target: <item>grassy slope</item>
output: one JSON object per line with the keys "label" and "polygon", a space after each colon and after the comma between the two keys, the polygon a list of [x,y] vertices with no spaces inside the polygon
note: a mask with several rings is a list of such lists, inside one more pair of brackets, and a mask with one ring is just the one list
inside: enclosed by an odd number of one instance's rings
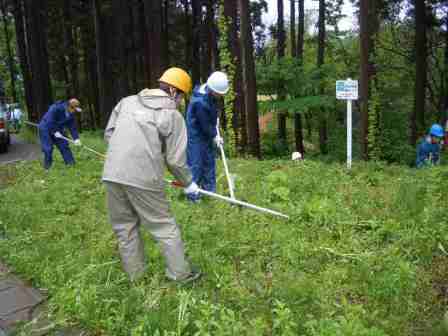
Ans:
{"label": "grassy slope", "polygon": [[[100,182],[102,163],[88,153],[77,151],[78,166],[66,170],[59,160],[47,176],[37,163],[18,165],[15,182],[0,192],[0,229],[7,238],[0,241],[0,256],[19,274],[31,280],[36,286],[48,288],[53,319],[62,324],[77,323],[100,334],[115,335],[157,335],[157,329],[163,335],[243,335],[417,335],[431,333],[442,316],[448,270],[447,262],[448,238],[446,231],[446,192],[448,188],[448,175],[444,167],[419,172],[402,167],[359,163],[349,174],[340,164],[327,165],[313,161],[297,164],[287,161],[230,161],[231,170],[237,174],[237,195],[248,201],[285,212],[293,217],[289,222],[212,201],[193,206],[186,202],[177,190],[168,190],[173,212],[182,229],[190,258],[205,271],[205,279],[192,287],[182,288],[165,281],[163,274],[163,259],[149,237],[145,234],[147,255],[150,267],[146,278],[134,287],[130,285],[120,267],[115,240],[107,220],[104,190]],[[94,148],[104,151],[104,145],[98,138],[84,138]],[[218,178],[219,190],[225,194],[225,179],[221,172]]]}

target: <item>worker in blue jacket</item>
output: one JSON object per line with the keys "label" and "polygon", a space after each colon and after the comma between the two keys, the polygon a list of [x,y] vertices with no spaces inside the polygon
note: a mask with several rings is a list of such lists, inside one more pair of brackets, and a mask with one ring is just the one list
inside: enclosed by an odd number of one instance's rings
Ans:
{"label": "worker in blue jacket", "polygon": [[417,148],[417,152],[416,165],[417,168],[422,168],[426,166],[435,165],[439,164],[440,151],[441,147],[440,143],[444,136],[444,131],[441,125],[437,124],[433,124],[430,129],[429,133],[419,144]]}
{"label": "worker in blue jacket", "polygon": [[42,150],[44,154],[44,167],[47,171],[51,167],[53,160],[52,156],[54,144],[60,151],[66,165],[74,165],[74,158],[67,140],[63,139],[65,136],[64,129],[68,128],[74,141],[75,145],[81,145],[78,132],[76,128],[74,114],[76,112],[81,112],[80,103],[76,98],[74,98],[67,101],[59,101],[50,106],[49,109],[42,118],[39,124],[39,133]]}
{"label": "worker in blue jacket", "polygon": [[[216,188],[215,157],[215,146],[223,146],[223,140],[217,133],[217,121],[218,115],[216,103],[216,98],[225,95],[229,89],[229,84],[227,74],[218,71],[211,74],[206,83],[195,88],[187,110],[187,131],[188,135],[187,158],[188,164],[191,170],[194,182],[201,188],[208,191],[215,192]],[[200,195],[188,195],[189,199],[193,201],[197,201]]]}

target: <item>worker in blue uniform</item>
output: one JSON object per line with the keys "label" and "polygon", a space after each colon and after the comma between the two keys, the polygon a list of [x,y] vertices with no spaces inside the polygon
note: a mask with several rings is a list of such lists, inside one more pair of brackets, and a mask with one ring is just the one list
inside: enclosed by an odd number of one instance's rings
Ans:
{"label": "worker in blue uniform", "polygon": [[416,165],[417,168],[422,168],[426,166],[436,165],[439,164],[439,160],[441,147],[440,143],[444,136],[444,131],[442,126],[438,124],[433,124],[430,129],[428,134],[419,144],[417,148],[417,152]]}
{"label": "worker in blue uniform", "polygon": [[63,139],[63,135],[65,137],[64,129],[68,128],[74,141],[75,145],[81,145],[78,132],[76,128],[74,114],[76,112],[81,112],[79,99],[73,98],[67,101],[59,101],[50,106],[48,110],[42,118],[39,124],[39,133],[42,151],[44,154],[44,161],[43,165],[46,170],[50,169],[53,161],[52,152],[53,154],[53,145],[56,145],[60,152],[66,165],[73,165],[75,162],[67,140]]}
{"label": "worker in blue uniform", "polygon": [[[218,71],[211,74],[206,83],[195,88],[187,110],[187,125],[188,141],[187,154],[188,164],[191,170],[194,182],[205,191],[216,192],[216,186],[215,159],[216,151],[215,146],[223,146],[223,140],[217,133],[217,121],[218,115],[216,103],[216,98],[223,96],[229,91],[229,82],[226,74]],[[197,201],[200,196],[191,194],[187,197],[193,201]]]}

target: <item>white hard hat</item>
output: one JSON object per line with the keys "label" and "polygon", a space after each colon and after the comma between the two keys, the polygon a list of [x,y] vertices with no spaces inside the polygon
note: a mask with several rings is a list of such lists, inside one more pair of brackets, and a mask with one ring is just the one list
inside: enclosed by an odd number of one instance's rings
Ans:
{"label": "white hard hat", "polygon": [[229,89],[229,83],[227,75],[225,73],[218,71],[216,71],[210,75],[207,81],[207,86],[214,92],[223,95],[227,93]]}

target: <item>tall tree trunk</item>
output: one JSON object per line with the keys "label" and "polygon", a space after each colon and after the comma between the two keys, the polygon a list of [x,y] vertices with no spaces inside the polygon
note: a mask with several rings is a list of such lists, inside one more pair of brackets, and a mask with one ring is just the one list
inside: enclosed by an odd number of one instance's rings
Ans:
{"label": "tall tree trunk", "polygon": [[[325,60],[325,50],[326,28],[326,0],[319,0],[319,8],[318,31],[318,46],[317,61],[317,65],[320,69],[323,65]],[[319,119],[319,140],[320,150],[322,154],[327,154],[328,150],[327,145],[328,138],[327,129],[327,119],[325,115],[326,111],[322,108],[321,109]],[[322,75],[320,86],[320,94],[324,94],[323,79]]]}
{"label": "tall tree trunk", "polygon": [[33,103],[31,85],[31,76],[30,71],[29,60],[27,56],[26,43],[25,29],[24,22],[24,13],[23,0],[16,0],[14,3],[14,18],[16,35],[17,47],[17,51],[19,58],[20,65],[23,78],[24,86],[25,98],[28,114],[29,120],[33,121],[37,121],[37,116],[33,115]]}
{"label": "tall tree trunk", "polygon": [[245,100],[248,134],[248,152],[258,158],[261,158],[259,132],[256,85],[255,68],[253,53],[252,30],[250,21],[249,4],[249,0],[238,0],[240,14],[241,44],[241,51],[243,82],[243,89]]}
{"label": "tall tree trunk", "polygon": [[201,66],[200,68],[201,62],[201,36],[202,16],[201,9],[200,0],[192,0],[192,15],[193,23],[192,21],[193,39],[193,43],[192,60],[193,64],[192,69],[192,78],[194,85],[200,84],[201,74]]}
{"label": "tall tree trunk", "polygon": [[139,6],[135,4],[128,5],[128,10],[130,33],[130,51],[127,55],[127,62],[130,66],[129,73],[129,91],[135,93],[138,88],[138,83],[139,81],[138,76],[140,56],[139,48],[137,47],[138,43],[138,33],[139,27],[136,26],[137,19],[134,8]]}
{"label": "tall tree trunk", "polygon": [[298,10],[299,14],[298,23],[297,46],[297,54],[300,59],[302,64],[303,64],[303,57],[304,41],[305,19],[304,4],[304,0],[298,0]]}
{"label": "tall tree trunk", "polygon": [[190,4],[188,0],[183,0],[182,2],[184,7],[185,23],[185,29],[184,27],[186,41],[185,42],[185,64],[188,69],[192,69],[192,46],[193,36],[192,23],[190,17]]}
{"label": "tall tree trunk", "polygon": [[162,37],[163,35],[162,42],[162,68],[165,69],[169,66],[170,62],[169,43],[170,39],[169,38],[169,8],[170,0],[164,0],[164,3],[162,17]]}
{"label": "tall tree trunk", "polygon": [[49,72],[49,62],[48,58],[46,30],[47,26],[47,0],[43,0],[38,2],[30,0],[26,0],[25,5],[26,29],[27,45],[29,49],[32,88],[33,112],[31,115],[34,120],[38,120],[47,110],[52,100],[52,96]]}
{"label": "tall tree trunk", "polygon": [[[292,48],[292,53],[294,50],[293,57],[297,57],[301,65],[303,65],[304,35],[304,0],[299,0],[299,18],[298,25],[297,48],[294,44],[294,48]],[[303,131],[302,112],[294,114],[294,123],[295,147],[297,151],[303,154],[305,152],[303,140]],[[295,12],[291,6],[291,24],[295,24],[295,20],[293,21],[292,17],[295,16]],[[295,41],[295,35],[291,37]],[[293,3],[293,1],[290,2]]]}
{"label": "tall tree trunk", "polygon": [[371,88],[375,84],[373,79],[375,75],[375,66],[373,62],[373,58],[375,51],[374,37],[378,29],[377,11],[375,3],[368,0],[361,0],[360,5],[360,51],[361,57],[360,90],[360,100],[362,133],[362,148],[363,158],[368,161],[369,157],[369,103]]}
{"label": "tall tree trunk", "polygon": [[113,66],[111,70],[114,80],[114,97],[123,97],[129,95],[129,84],[127,62],[127,55],[129,51],[129,45],[130,41],[128,38],[128,29],[129,25],[128,14],[128,0],[114,0],[112,3],[113,19],[114,25],[113,30],[114,34],[113,41]]}
{"label": "tall tree trunk", "polygon": [[144,5],[146,21],[146,26],[147,38],[145,42],[148,47],[146,54],[146,66],[149,77],[148,79],[150,87],[155,87],[162,73],[162,1],[145,1]]}
{"label": "tall tree trunk", "polygon": [[69,77],[69,82],[67,83],[70,88],[70,96],[75,96],[79,95],[79,88],[78,67],[77,40],[75,35],[76,29],[73,25],[73,21],[72,19],[73,15],[72,10],[72,0],[64,0],[64,20],[63,24],[64,26],[65,44],[64,49],[68,53]]}
{"label": "tall tree trunk", "polygon": [[[63,23],[65,39],[65,46],[64,50],[68,57],[69,74],[68,79],[67,85],[68,89],[68,98],[74,97],[78,97],[81,95],[80,90],[79,78],[78,73],[78,62],[79,58],[78,51],[78,45],[77,30],[72,20],[73,16],[72,4],[72,0],[64,0],[63,10],[64,12],[64,19]],[[78,130],[80,130],[82,126],[81,119],[82,115],[76,113],[75,119]]]}
{"label": "tall tree trunk", "polygon": [[295,18],[296,14],[295,10],[296,8],[296,0],[290,0],[290,32],[291,50],[291,54],[292,58],[297,56],[296,37],[296,22]]}
{"label": "tall tree trunk", "polygon": [[[98,98],[98,82],[97,75],[96,52],[95,40],[91,38],[94,37],[93,18],[91,15],[92,20],[87,23],[81,25],[81,45],[84,56],[84,69],[86,81],[86,92],[89,104],[89,125],[92,129],[96,129],[99,125],[97,115],[99,111]],[[85,10],[91,13],[93,4],[87,1]]]}
{"label": "tall tree trunk", "polygon": [[[277,56],[279,61],[284,58],[285,54],[285,45],[286,39],[284,25],[284,7],[283,0],[277,0],[278,17],[277,26],[278,41],[277,42]],[[278,111],[278,133],[280,142],[285,145],[287,144],[286,119],[286,115],[284,111]],[[283,81],[280,79],[279,83],[278,92],[278,100],[285,100],[285,89]]]}
{"label": "tall tree trunk", "polygon": [[206,76],[210,75],[210,74],[217,69],[218,61],[217,62],[218,57],[216,45],[217,45],[216,40],[216,32],[214,22],[214,14],[213,1],[209,0],[207,2],[206,23],[205,21],[207,38],[206,41],[207,46],[206,48],[207,58],[207,62],[208,68],[206,72]]}
{"label": "tall tree trunk", "polygon": [[102,125],[106,125],[110,113],[109,108],[109,101],[107,91],[108,82],[108,78],[106,68],[106,61],[105,42],[103,39],[103,20],[101,10],[100,0],[93,0],[93,13],[95,20],[95,31],[97,54],[97,72],[98,76],[99,106],[101,121],[100,119]]}
{"label": "tall tree trunk", "polygon": [[440,122],[445,123],[448,121],[448,12],[444,19],[445,21],[445,28],[444,37],[445,41],[444,58],[444,91],[443,93],[444,97],[443,110],[443,114],[440,118]]}
{"label": "tall tree trunk", "polygon": [[5,39],[8,61],[7,61],[10,74],[11,86],[11,94],[14,102],[17,102],[16,81],[15,67],[15,63],[11,46],[11,38],[10,33],[8,27],[8,12],[6,6],[5,0],[0,0],[3,22]]}
{"label": "tall tree trunk", "polygon": [[426,0],[414,0],[415,11],[415,48],[416,68],[414,104],[414,108],[410,117],[410,144],[415,145],[420,132],[425,128],[425,107],[427,83],[427,47],[426,24]]}
{"label": "tall tree trunk", "polygon": [[228,0],[224,2],[224,14],[229,21],[228,30],[228,39],[232,58],[235,63],[235,76],[233,84],[233,88],[235,96],[233,103],[234,110],[233,119],[233,125],[237,140],[237,145],[239,152],[245,152],[247,145],[247,130],[245,110],[244,99],[242,88],[242,78],[241,55],[241,48],[238,36],[238,15],[237,0]]}

